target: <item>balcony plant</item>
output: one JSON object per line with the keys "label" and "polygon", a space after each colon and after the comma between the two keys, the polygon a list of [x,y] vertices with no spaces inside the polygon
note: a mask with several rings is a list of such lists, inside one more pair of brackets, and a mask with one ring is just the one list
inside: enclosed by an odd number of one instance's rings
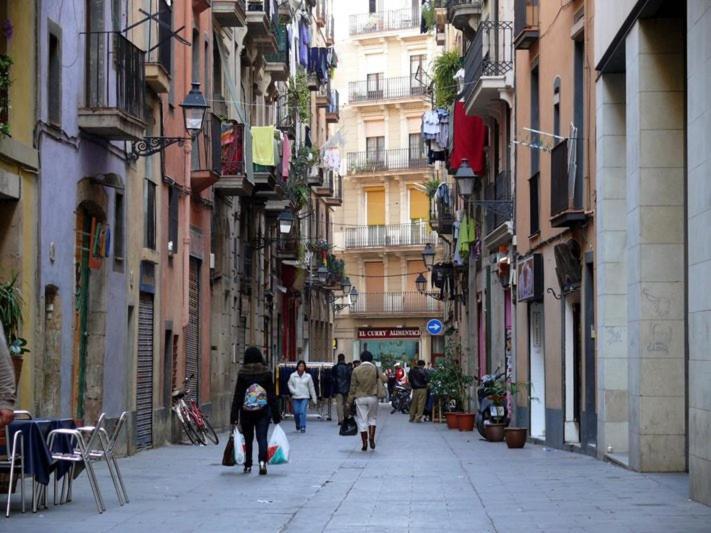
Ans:
{"label": "balcony plant", "polygon": [[23,320],[22,310],[23,302],[22,294],[18,285],[18,276],[16,273],[8,282],[0,282],[0,318],[15,370],[15,374],[16,382],[19,382],[20,374],[22,368],[23,354],[28,353],[27,342],[20,334]]}
{"label": "balcony plant", "polygon": [[436,20],[434,5],[431,3],[426,3],[422,5],[421,14],[424,24],[426,31],[429,32],[435,27],[435,18]]}
{"label": "balcony plant", "polygon": [[424,186],[427,194],[430,199],[433,198],[441,182],[438,178],[434,177],[429,180],[425,182]]}
{"label": "balcony plant", "polygon": [[296,110],[298,116],[302,122],[307,122],[310,118],[310,106],[311,100],[310,91],[306,74],[303,70],[299,70],[294,77],[289,80],[287,91],[287,99],[289,107]]}
{"label": "balcony plant", "polygon": [[5,54],[0,54],[0,136],[10,137],[10,129],[8,121],[9,109],[9,89],[12,83],[10,76],[10,70],[13,63],[12,59]]}
{"label": "balcony plant", "polygon": [[447,107],[453,104],[456,99],[458,91],[458,86],[454,77],[461,67],[461,59],[457,51],[448,51],[439,56],[434,62],[433,71],[434,99],[436,107]]}

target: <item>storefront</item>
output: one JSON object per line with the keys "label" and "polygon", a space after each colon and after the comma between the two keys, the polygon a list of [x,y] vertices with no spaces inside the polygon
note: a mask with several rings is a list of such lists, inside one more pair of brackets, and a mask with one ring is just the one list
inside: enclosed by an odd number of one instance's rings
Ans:
{"label": "storefront", "polygon": [[379,361],[383,358],[409,362],[413,360],[421,358],[421,331],[419,327],[413,327],[391,328],[384,327],[380,328],[358,328],[356,354],[366,350],[373,354],[374,360]]}

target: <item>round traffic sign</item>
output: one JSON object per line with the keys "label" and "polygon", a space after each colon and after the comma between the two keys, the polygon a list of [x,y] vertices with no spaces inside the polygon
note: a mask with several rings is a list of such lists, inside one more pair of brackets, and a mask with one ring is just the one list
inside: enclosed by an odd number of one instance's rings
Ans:
{"label": "round traffic sign", "polygon": [[426,328],[429,334],[435,336],[443,334],[444,329],[442,321],[435,319],[431,319],[426,323]]}

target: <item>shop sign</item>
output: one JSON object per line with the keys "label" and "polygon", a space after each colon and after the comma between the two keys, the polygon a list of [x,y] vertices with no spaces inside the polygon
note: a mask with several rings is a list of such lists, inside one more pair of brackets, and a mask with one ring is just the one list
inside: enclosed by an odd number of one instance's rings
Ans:
{"label": "shop sign", "polygon": [[360,328],[358,331],[358,339],[369,340],[387,339],[396,338],[420,338],[421,333],[419,328]]}
{"label": "shop sign", "polygon": [[517,293],[518,301],[534,301],[543,299],[543,258],[541,253],[535,253],[518,261],[517,270]]}

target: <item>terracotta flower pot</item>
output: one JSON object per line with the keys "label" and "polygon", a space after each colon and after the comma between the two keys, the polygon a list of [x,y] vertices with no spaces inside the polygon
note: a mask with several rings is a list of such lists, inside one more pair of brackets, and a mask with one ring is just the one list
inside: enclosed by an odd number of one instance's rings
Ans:
{"label": "terracotta flower pot", "polygon": [[465,412],[467,413],[461,413],[457,416],[459,431],[473,431],[475,423],[475,413],[471,413]]}
{"label": "terracotta flower pot", "polygon": [[526,442],[527,434],[527,428],[519,427],[509,427],[504,430],[504,434],[507,445],[510,448],[523,448]]}
{"label": "terracotta flower pot", "polygon": [[493,442],[500,442],[504,440],[504,434],[505,424],[490,424],[485,426],[485,436],[488,441]]}
{"label": "terracotta flower pot", "polygon": [[451,430],[454,430],[459,428],[458,417],[459,413],[453,412],[448,412],[445,414],[446,418],[447,428]]}

